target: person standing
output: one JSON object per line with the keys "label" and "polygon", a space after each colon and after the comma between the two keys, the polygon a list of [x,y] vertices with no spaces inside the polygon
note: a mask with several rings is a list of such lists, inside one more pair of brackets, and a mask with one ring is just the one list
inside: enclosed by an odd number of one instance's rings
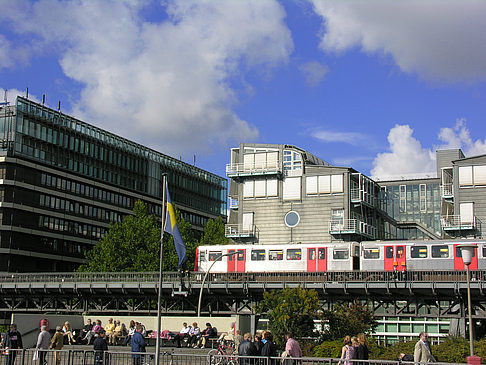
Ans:
{"label": "person standing", "polygon": [[344,360],[344,365],[350,365],[352,364],[351,360],[354,358],[355,352],[355,347],[352,346],[351,336],[346,336],[343,341],[343,344],[341,357],[338,363],[338,365],[342,365]]}
{"label": "person standing", "polygon": [[424,362],[436,362],[436,360],[432,354],[431,347],[430,349],[430,344],[428,341],[428,335],[427,333],[422,331],[419,335],[420,340],[416,343],[414,351],[414,362],[419,362],[423,363]]}
{"label": "person standing", "polygon": [[257,351],[256,347],[252,341],[251,343],[252,337],[250,333],[245,333],[243,337],[244,339],[240,344],[238,347],[238,356],[244,358],[240,358],[240,364],[243,365],[249,365],[256,360],[247,357],[251,356],[255,356],[257,355]]}
{"label": "person standing", "polygon": [[[287,343],[286,341],[285,351],[289,357],[300,358],[302,357],[302,352],[299,344],[293,337],[292,333],[288,332],[285,337],[286,337]],[[292,363],[296,363],[294,360]]]}
{"label": "person standing", "polygon": [[141,365],[142,363],[142,355],[140,353],[145,351],[146,344],[143,335],[142,337],[143,327],[141,324],[137,324],[136,330],[133,336],[132,335],[131,345],[132,357],[133,361],[133,365]]}
{"label": "person standing", "polygon": [[[268,358],[268,364],[272,365],[276,365],[279,361],[275,359],[277,356],[277,346],[273,340],[273,336],[270,331],[266,331],[264,335],[265,343],[263,346],[261,350],[261,356],[264,356]],[[272,358],[274,359],[269,359]]]}
{"label": "person standing", "polygon": [[48,326],[44,325],[42,326],[41,327],[41,332],[39,333],[36,345],[36,349],[38,352],[39,364],[44,365],[48,364],[47,363],[46,357],[47,353],[46,350],[48,350],[51,339],[51,334],[47,331],[47,327]]}
{"label": "person standing", "polygon": [[94,352],[95,350],[94,357],[94,365],[101,365],[103,364],[104,352],[108,351],[108,346],[105,337],[105,329],[104,331],[103,329],[99,331],[99,335],[95,340],[93,346]]}
{"label": "person standing", "polygon": [[[364,360],[368,360],[369,358],[369,352],[367,344],[367,340],[365,335],[364,333],[360,333],[357,337],[358,337],[358,342],[359,344],[357,350],[356,348],[355,358],[357,359]],[[363,362],[362,363],[358,363],[358,364],[363,365],[367,365],[365,364],[367,363]]]}
{"label": "person standing", "polygon": [[22,337],[20,333],[17,329],[17,325],[14,323],[12,323],[9,328],[9,331],[5,335],[3,343],[5,349],[9,349],[10,350],[15,349],[15,351],[8,351],[8,355],[6,355],[6,365],[13,365],[15,361],[18,352],[17,350],[23,348]]}
{"label": "person standing", "polygon": [[64,342],[64,337],[61,326],[57,326],[56,328],[56,332],[52,338],[51,340],[50,347],[51,349],[55,349],[55,357],[56,365],[59,365],[61,360],[60,354],[60,350],[62,350]]}

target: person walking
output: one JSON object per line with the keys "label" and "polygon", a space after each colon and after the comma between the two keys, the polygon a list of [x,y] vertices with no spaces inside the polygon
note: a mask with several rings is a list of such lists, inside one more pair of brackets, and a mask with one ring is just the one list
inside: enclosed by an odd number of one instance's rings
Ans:
{"label": "person walking", "polygon": [[38,352],[39,365],[47,365],[47,361],[46,358],[47,354],[46,350],[48,350],[51,339],[51,334],[47,331],[47,327],[48,326],[45,325],[41,326],[41,332],[39,333],[36,345],[36,349]]}
{"label": "person walking", "polygon": [[436,362],[436,360],[432,353],[428,339],[428,334],[422,331],[419,335],[419,341],[416,343],[414,351],[414,362],[418,363],[419,362],[423,363],[426,362]]}
{"label": "person walking", "polygon": [[[285,351],[288,357],[301,358],[302,356],[302,352],[299,344],[293,337],[292,333],[288,332],[285,337],[286,337],[287,343],[286,341]],[[292,364],[296,364],[297,362],[298,361],[294,360],[293,359]]]}
{"label": "person walking", "polygon": [[18,350],[23,348],[22,337],[20,333],[17,329],[17,325],[14,323],[12,323],[9,328],[9,331],[5,335],[3,342],[4,348],[9,350],[6,356],[6,365],[13,365],[17,356]]}
{"label": "person walking", "polygon": [[94,341],[93,347],[94,351],[94,365],[103,365],[104,353],[108,351],[108,346],[105,337],[105,329],[104,331],[103,329],[99,331],[99,335]]}
{"label": "person walking", "polygon": [[62,327],[61,326],[57,326],[56,328],[56,332],[52,338],[51,340],[50,347],[51,349],[55,349],[55,359],[56,365],[59,365],[61,360],[60,351],[63,347],[64,341],[64,335],[62,331]]}
{"label": "person walking", "polygon": [[139,354],[142,352],[146,352],[145,351],[146,344],[143,335],[142,337],[143,327],[141,324],[137,324],[136,330],[133,336],[132,335],[131,345],[132,357],[133,361],[133,365],[141,365],[142,363],[142,359],[143,355]]}

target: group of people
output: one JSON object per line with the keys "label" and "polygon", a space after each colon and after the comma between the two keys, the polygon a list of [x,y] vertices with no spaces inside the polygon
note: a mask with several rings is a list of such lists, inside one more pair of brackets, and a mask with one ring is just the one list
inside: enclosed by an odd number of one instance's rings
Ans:
{"label": "group of people", "polygon": [[186,346],[196,348],[205,348],[207,345],[207,340],[210,338],[217,338],[217,329],[211,325],[211,323],[206,323],[205,329],[201,330],[196,321],[190,327],[185,321],[182,328],[178,334],[169,333],[173,339],[174,343],[180,348],[183,341],[186,341]]}
{"label": "group of people", "polygon": [[343,341],[343,345],[341,353],[341,357],[338,365],[350,365],[354,362],[350,361],[354,359],[363,360],[369,360],[369,353],[367,341],[366,337],[364,333],[360,333],[357,337],[346,336]]}
{"label": "group of people", "polygon": [[[240,360],[240,364],[247,365],[254,363],[254,360],[248,357],[257,356],[262,356],[270,358],[269,363],[272,365],[276,365],[278,362],[278,348],[273,339],[273,334],[269,331],[264,331],[260,334],[257,334],[253,337],[253,342],[251,333],[244,333],[241,343],[236,346],[237,342],[235,339],[235,345],[238,355],[242,357]],[[286,334],[286,341],[285,350],[282,355],[285,358],[298,358],[302,357],[302,352],[299,343],[294,339],[292,334],[290,332]]]}
{"label": "group of people", "polygon": [[[132,320],[128,329],[126,327],[120,320],[113,320],[113,318],[109,318],[107,323],[103,328],[102,321],[98,319],[93,323],[91,319],[88,319],[86,324],[81,330],[80,338],[82,342],[85,341],[88,345],[98,337],[101,330],[103,330],[107,339],[109,345],[116,345],[119,338],[124,338],[123,343],[124,346],[128,344],[135,331],[136,326],[141,323]],[[145,328],[142,324],[144,331],[143,336],[147,335]]]}

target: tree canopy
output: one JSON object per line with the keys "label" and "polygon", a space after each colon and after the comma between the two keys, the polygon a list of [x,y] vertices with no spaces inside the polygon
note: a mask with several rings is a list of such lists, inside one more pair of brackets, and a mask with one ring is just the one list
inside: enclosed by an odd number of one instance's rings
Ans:
{"label": "tree canopy", "polygon": [[229,243],[229,239],[225,235],[225,225],[221,217],[214,219],[209,219],[207,223],[204,228],[204,232],[199,245],[205,246],[210,245],[225,245]]}
{"label": "tree canopy", "polygon": [[269,327],[274,336],[274,340],[282,347],[285,343],[285,333],[290,332],[297,336],[311,337],[314,333],[314,318],[316,318],[319,308],[318,293],[314,290],[308,290],[299,288],[287,288],[275,291],[265,292],[263,300],[257,303],[255,309],[257,313],[267,313],[269,321]]}

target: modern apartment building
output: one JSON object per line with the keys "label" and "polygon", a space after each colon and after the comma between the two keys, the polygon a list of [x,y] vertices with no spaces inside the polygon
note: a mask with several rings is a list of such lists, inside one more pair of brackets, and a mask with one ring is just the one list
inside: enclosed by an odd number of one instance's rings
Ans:
{"label": "modern apartment building", "polygon": [[229,198],[230,214],[226,235],[236,241],[257,244],[273,244],[402,239],[434,239],[458,237],[483,237],[481,222],[486,219],[486,155],[466,158],[460,149],[437,151],[437,175],[392,178],[384,180],[374,180],[350,167],[334,166],[295,146],[276,144],[251,144],[243,143],[237,148],[233,148],[226,172],[230,180]]}
{"label": "modern apartment building", "polygon": [[172,200],[180,210],[183,218],[191,223],[196,231],[201,231],[208,219],[220,216],[226,219],[227,187],[226,179],[143,146],[22,97],[18,97],[15,105],[0,105],[0,271],[71,271],[83,262],[84,253],[99,241],[106,233],[111,223],[122,221],[125,216],[131,214],[136,200],[144,200],[152,213],[161,216],[162,174],[166,172]]}

